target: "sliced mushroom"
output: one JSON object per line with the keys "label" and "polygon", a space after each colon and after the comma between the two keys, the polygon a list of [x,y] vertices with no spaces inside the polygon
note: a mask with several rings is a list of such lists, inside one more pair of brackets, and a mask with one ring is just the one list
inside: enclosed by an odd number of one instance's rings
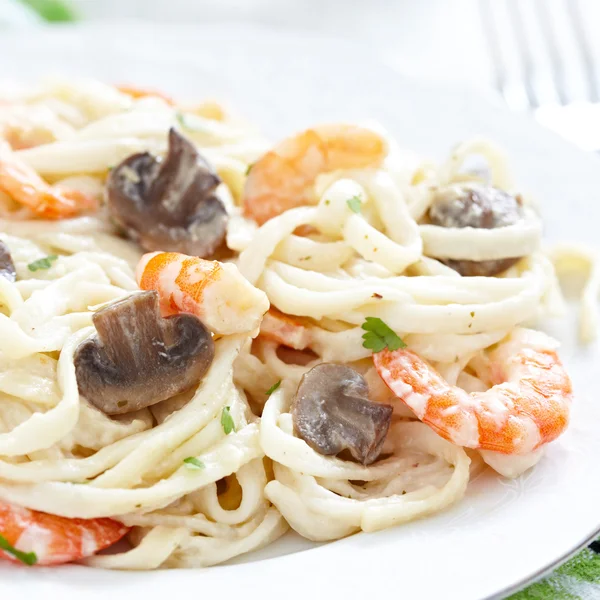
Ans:
{"label": "sliced mushroom", "polygon": [[112,170],[107,181],[107,201],[110,213],[115,223],[132,239],[138,242],[142,248],[148,251],[175,251],[194,256],[205,257],[212,255],[224,240],[228,218],[224,205],[214,192],[221,181],[191,143],[173,128],[169,132],[169,146],[167,155],[161,160],[149,153],[141,153],[130,156]]}
{"label": "sliced mushroom", "polygon": [[16,279],[16,272],[12,257],[8,248],[0,239],[0,277],[3,277],[9,281],[13,283]]}
{"label": "sliced mushroom", "polygon": [[104,413],[110,415],[127,413],[156,404],[190,388],[200,381],[210,366],[214,357],[214,344],[210,333],[198,318],[190,314],[180,314],[162,318],[159,312],[158,294],[153,290],[136,294],[110,305],[94,314],[93,321],[98,334],[81,343],[77,349],[74,360],[79,391],[91,403]]}
{"label": "sliced mushroom", "polygon": [[[493,187],[474,184],[465,184],[449,186],[438,191],[429,210],[429,218],[434,225],[445,227],[463,228],[467,227],[491,229],[513,225],[524,218],[523,211],[520,198]],[[504,259],[480,261],[462,260],[444,260],[446,264],[464,276],[491,276],[496,275],[506,270],[520,260],[519,256]]]}
{"label": "sliced mushroom", "polygon": [[373,402],[368,399],[368,387],[364,378],[350,367],[329,363],[324,363],[314,367],[303,376],[297,391],[292,408],[292,414],[295,433],[317,452],[324,455],[336,455],[346,450],[356,461],[366,465],[375,461],[380,453],[390,425],[393,409],[390,405]]}

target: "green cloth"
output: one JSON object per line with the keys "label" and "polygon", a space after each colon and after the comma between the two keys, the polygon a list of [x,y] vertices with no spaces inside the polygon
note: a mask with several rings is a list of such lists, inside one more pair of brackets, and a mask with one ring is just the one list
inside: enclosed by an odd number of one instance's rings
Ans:
{"label": "green cloth", "polygon": [[600,600],[600,540],[571,559],[547,577],[523,590],[511,596],[508,600]]}

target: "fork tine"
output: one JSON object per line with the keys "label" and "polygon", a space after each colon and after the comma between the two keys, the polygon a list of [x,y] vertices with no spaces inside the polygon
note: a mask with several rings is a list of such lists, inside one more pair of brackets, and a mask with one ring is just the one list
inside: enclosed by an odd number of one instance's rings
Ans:
{"label": "fork tine", "polygon": [[558,49],[558,42],[553,22],[545,0],[536,0],[534,4],[535,10],[542,35],[550,60],[551,74],[557,96],[561,104],[565,105],[569,103],[569,98],[567,91],[564,62]]}
{"label": "fork tine", "polygon": [[523,64],[524,76],[523,86],[527,95],[530,106],[535,109],[540,105],[537,93],[533,84],[536,73],[535,72],[533,57],[526,33],[519,2],[508,1],[506,5],[508,14],[513,26],[520,56]]}
{"label": "fork tine", "polygon": [[502,54],[500,41],[490,0],[480,0],[478,4],[480,11],[480,16],[484,29],[484,36],[488,43],[488,48],[492,61],[491,60],[494,71],[495,86],[508,102],[507,93],[507,83],[508,81],[506,68]]}
{"label": "fork tine", "polygon": [[596,103],[600,101],[600,97],[599,86],[587,30],[584,24],[581,11],[580,0],[564,0],[566,7],[566,11],[568,15],[575,33],[577,45],[585,71],[590,102]]}

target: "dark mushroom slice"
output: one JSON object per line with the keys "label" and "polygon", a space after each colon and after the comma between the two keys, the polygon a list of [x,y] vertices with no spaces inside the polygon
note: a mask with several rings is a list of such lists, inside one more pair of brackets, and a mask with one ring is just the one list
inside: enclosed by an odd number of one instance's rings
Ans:
{"label": "dark mushroom slice", "polygon": [[190,388],[200,381],[212,363],[214,356],[214,343],[210,333],[198,318],[190,314],[180,314],[162,318],[159,312],[158,294],[153,290],[132,295],[94,313],[93,321],[98,333],[81,343],[76,350],[74,361],[79,391],[89,402],[107,415],[128,413],[156,404]]}
{"label": "dark mushroom slice", "polygon": [[214,193],[221,180],[199,154],[193,144],[172,128],[169,132],[169,145],[167,156],[162,160],[147,152],[135,154],[127,158],[112,170],[107,181],[107,202],[110,214],[115,224],[147,251],[171,251],[184,253],[192,256],[205,257],[212,255],[224,240],[228,219],[227,212],[222,202]]}
{"label": "dark mushroom slice", "polygon": [[380,453],[390,425],[393,407],[389,405],[373,402],[368,399],[368,386],[364,378],[352,368],[332,363],[324,363],[314,367],[303,376],[297,391],[291,410],[295,433],[317,452],[324,455],[337,455],[346,450],[355,461],[367,465],[375,461]]}
{"label": "dark mushroom slice", "polygon": [[[476,184],[465,184],[449,186],[438,191],[429,210],[429,217],[432,224],[445,227],[463,228],[467,227],[491,229],[513,225],[524,218],[521,199],[506,192],[493,187]],[[479,261],[446,259],[443,262],[464,276],[491,276],[499,274],[514,265],[522,257],[511,257],[503,259]]]}
{"label": "dark mushroom slice", "polygon": [[12,282],[16,281],[16,270],[9,250],[7,246],[0,240],[0,277],[3,277],[9,281]]}

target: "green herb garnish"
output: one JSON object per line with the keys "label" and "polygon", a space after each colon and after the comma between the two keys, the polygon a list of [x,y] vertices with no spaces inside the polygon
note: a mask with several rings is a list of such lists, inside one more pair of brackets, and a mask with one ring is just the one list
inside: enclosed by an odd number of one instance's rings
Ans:
{"label": "green herb garnish", "polygon": [[230,407],[228,406],[223,408],[221,415],[221,424],[226,435],[230,434],[231,432],[236,430],[234,421],[230,411]]}
{"label": "green herb garnish", "polygon": [[298,260],[302,261],[306,261],[311,259],[313,257],[311,256],[304,256],[306,257],[302,257]]}
{"label": "green herb garnish", "polygon": [[362,204],[361,200],[359,196],[356,195],[351,198],[347,200],[347,204],[351,211],[352,210],[355,214],[360,214],[361,210]]}
{"label": "green herb garnish", "polygon": [[176,114],[176,119],[182,128],[193,132],[206,132],[206,127],[202,121],[198,117],[194,115],[187,115],[178,111]]}
{"label": "green herb garnish", "polygon": [[205,468],[205,467],[204,463],[195,457],[188,457],[183,460],[183,462],[186,467],[192,470],[200,470]]}
{"label": "green herb garnish", "polygon": [[254,165],[254,163],[250,163],[252,164],[249,164],[246,170],[245,175],[248,176],[250,172]]}
{"label": "green herb garnish", "polygon": [[69,22],[77,20],[77,13],[70,7],[68,3],[61,0],[19,0],[24,4],[28,6],[37,13],[45,20],[49,22]]}
{"label": "green herb garnish", "polygon": [[264,393],[268,396],[269,396],[279,388],[281,384],[281,380],[279,380]]}
{"label": "green herb garnish", "polygon": [[36,564],[37,560],[37,556],[34,552],[30,552],[26,553],[19,550],[13,547],[4,536],[0,535],[0,549],[10,554],[19,560],[23,563],[30,566]]}
{"label": "green herb garnish", "polygon": [[49,256],[39,259],[29,264],[28,265],[28,269],[33,272],[40,270],[46,270],[51,268],[53,262],[58,259],[58,255],[49,255]]}
{"label": "green herb garnish", "polygon": [[189,129],[189,126],[187,120],[186,115],[180,112],[177,112],[175,116],[176,119],[180,126],[185,129]]}
{"label": "green herb garnish", "polygon": [[406,347],[406,345],[400,337],[392,330],[379,318],[367,317],[365,323],[360,327],[367,332],[362,336],[363,342],[363,347],[370,349],[376,353],[382,351],[385,347],[392,351]]}

